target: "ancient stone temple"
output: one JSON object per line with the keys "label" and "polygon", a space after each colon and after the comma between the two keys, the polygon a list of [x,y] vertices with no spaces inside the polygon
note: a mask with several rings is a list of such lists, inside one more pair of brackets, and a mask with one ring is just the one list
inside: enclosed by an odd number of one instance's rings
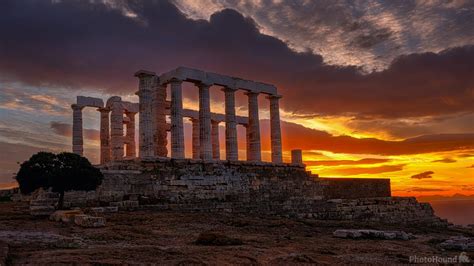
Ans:
{"label": "ancient stone temple", "polygon": [[[101,120],[100,133],[101,148],[100,159],[101,164],[111,161],[117,161],[136,157],[135,130],[135,115],[139,115],[138,158],[145,159],[168,156],[167,145],[167,131],[171,132],[171,149],[169,158],[184,159],[184,141],[183,118],[189,118],[193,125],[192,148],[193,159],[210,160],[220,160],[219,123],[225,123],[225,147],[226,155],[225,160],[233,161],[244,160],[238,157],[237,125],[245,126],[247,137],[247,161],[261,161],[261,153],[258,96],[262,94],[266,95],[269,102],[271,133],[271,151],[273,163],[282,163],[282,151],[279,106],[279,100],[281,96],[277,94],[277,89],[273,85],[187,68],[181,67],[158,76],[153,72],[141,70],[135,73],[139,81],[139,87],[137,93],[139,99],[138,103],[134,103],[123,101],[117,96],[112,97],[104,104],[102,99],[81,96],[77,96],[77,103],[72,105],[73,113],[73,152],[83,156],[82,111],[83,107],[94,107],[99,111]],[[192,82],[199,91],[199,111],[183,109],[182,88],[182,82]],[[210,96],[209,89],[212,85],[221,87],[225,97],[225,114],[212,113],[210,109]],[[248,117],[237,116],[235,109],[235,94],[236,90],[243,90],[248,98]],[[171,101],[167,101],[167,89],[169,84],[171,93]],[[170,119],[170,123],[165,122],[167,115]],[[301,158],[296,160],[301,163]],[[126,130],[122,129],[126,124]]]}
{"label": "ancient stone temple", "polygon": [[[105,178],[96,192],[68,193],[64,199],[72,205],[98,205],[107,202],[112,206],[167,210],[221,212],[240,212],[340,220],[367,220],[374,221],[443,224],[434,214],[429,204],[418,203],[414,198],[391,198],[390,179],[323,178],[306,171],[301,150],[291,150],[291,162],[283,163],[279,107],[280,96],[274,85],[183,67],[170,71],[159,75],[153,72],[141,70],[134,74],[138,79],[138,103],[127,102],[116,96],[110,98],[105,102],[101,99],[79,96],[73,106],[73,126],[72,151],[78,154],[83,155],[83,137],[82,110],[86,107],[96,108],[100,113],[100,168]],[[271,162],[263,162],[261,158],[261,141],[258,97],[262,94],[267,97],[270,114]],[[199,92],[199,110],[183,109],[183,82],[191,82]],[[225,114],[211,112],[210,105],[210,86],[220,86],[224,95]],[[192,124],[192,158],[185,158],[183,121],[186,117]],[[236,115],[235,92],[242,89],[248,98],[248,113],[246,117]],[[246,158],[239,158],[237,131],[239,125],[246,128]],[[222,122],[225,126],[225,158],[220,157],[219,126]],[[137,146],[135,142],[135,128],[137,116],[139,125]],[[167,101],[167,89],[169,85],[170,101]],[[168,131],[170,145],[168,150]]]}

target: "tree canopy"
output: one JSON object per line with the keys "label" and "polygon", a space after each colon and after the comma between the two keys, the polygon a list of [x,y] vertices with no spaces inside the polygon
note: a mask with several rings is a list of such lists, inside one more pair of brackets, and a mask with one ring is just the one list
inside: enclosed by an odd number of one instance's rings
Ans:
{"label": "tree canopy", "polygon": [[46,152],[38,152],[28,160],[22,163],[16,177],[17,182],[19,183],[20,189],[23,194],[29,194],[39,188],[49,189],[50,187],[55,192],[63,193],[70,190],[93,190],[101,183],[103,176],[99,169],[95,168],[85,157],[72,153],[65,152],[57,154]]}

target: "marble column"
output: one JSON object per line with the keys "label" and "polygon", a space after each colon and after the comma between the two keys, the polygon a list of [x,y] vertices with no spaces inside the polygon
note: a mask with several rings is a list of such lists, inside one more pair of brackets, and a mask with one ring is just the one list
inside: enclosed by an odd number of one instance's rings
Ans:
{"label": "marble column", "polygon": [[199,123],[199,119],[193,118],[190,119],[190,120],[192,124],[192,158],[195,159],[200,159],[200,146],[199,142],[200,140],[199,136],[200,128]]}
{"label": "marble column", "polygon": [[139,97],[139,158],[146,158],[153,157],[154,153],[153,146],[153,123],[152,112],[153,96],[152,89],[157,80],[155,73],[146,71],[139,71],[134,75],[139,78],[139,91],[136,93]]}
{"label": "marble column", "polygon": [[211,120],[211,129],[212,155],[212,159],[216,160],[220,160],[220,152],[219,133],[219,121]]}
{"label": "marble column", "polygon": [[300,149],[296,149],[291,151],[291,163],[294,164],[303,164],[302,154],[302,150]]}
{"label": "marble column", "polygon": [[77,154],[83,156],[83,128],[82,109],[85,107],[74,104],[72,104],[71,107],[73,111],[73,116],[72,137],[72,151]]}
{"label": "marble column", "polygon": [[202,83],[198,84],[199,90],[199,117],[200,135],[199,133],[200,141],[200,149],[201,159],[206,160],[211,160],[212,158],[211,128],[211,123],[210,100],[210,95],[209,91],[210,85],[208,84]]}
{"label": "marble column", "polygon": [[127,141],[126,142],[126,156],[129,157],[136,157],[135,133],[135,117],[136,113],[132,112],[126,112],[126,117],[128,118],[128,122],[126,125],[126,137]]}
{"label": "marble column", "polygon": [[226,153],[226,160],[231,160],[238,161],[238,149],[237,128],[235,110],[235,93],[236,89],[226,87],[223,90],[225,94],[225,121]]}
{"label": "marble column", "polygon": [[162,157],[167,157],[168,153],[167,146],[167,130],[168,126],[166,122],[166,100],[167,94],[166,89],[166,85],[162,85],[157,82],[155,87],[153,90],[154,97],[153,98],[153,104],[154,128],[154,139],[155,155]]}
{"label": "marble column", "polygon": [[170,83],[171,83],[171,111],[170,109],[171,117],[171,158],[184,158],[184,141],[183,118],[182,90],[182,81],[177,79],[172,79]]}
{"label": "marble column", "polygon": [[249,159],[247,160],[254,161],[261,161],[261,150],[260,135],[258,99],[258,93],[250,92],[245,93],[248,97],[248,112],[249,126],[248,130],[249,144]]}
{"label": "marble column", "polygon": [[110,152],[110,122],[109,117],[110,109],[108,108],[99,108],[98,110],[100,113],[100,163],[103,164],[109,162],[110,160],[111,153]]}
{"label": "marble column", "polygon": [[244,124],[246,139],[246,160],[249,161],[250,159],[250,136],[249,131],[250,133],[249,126],[248,124]]}
{"label": "marble column", "polygon": [[123,130],[124,116],[123,118],[124,112],[123,107],[120,99],[112,102],[111,107],[111,113],[110,117],[111,125],[111,153],[113,161],[122,160],[124,156],[124,134]]}
{"label": "marble column", "polygon": [[279,99],[282,97],[278,95],[269,95],[268,98],[270,102],[270,118],[271,148],[272,162],[277,163],[282,163],[282,153],[281,130],[280,122],[279,105]]}

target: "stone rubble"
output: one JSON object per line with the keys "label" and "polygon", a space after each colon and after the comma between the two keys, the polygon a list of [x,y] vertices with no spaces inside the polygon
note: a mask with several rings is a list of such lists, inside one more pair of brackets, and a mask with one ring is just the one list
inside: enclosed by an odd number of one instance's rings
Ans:
{"label": "stone rubble", "polygon": [[82,227],[91,228],[104,227],[106,224],[106,220],[104,217],[100,217],[85,215],[76,215],[74,218],[74,223]]}
{"label": "stone rubble", "polygon": [[447,250],[466,251],[474,251],[474,237],[455,236],[450,238],[443,242],[439,244],[440,247]]}
{"label": "stone rubble", "polygon": [[338,238],[361,239],[372,239],[395,240],[408,240],[413,239],[416,237],[409,233],[402,231],[383,231],[367,229],[339,229],[333,232],[333,236]]}
{"label": "stone rubble", "polygon": [[30,215],[35,216],[48,216],[52,214],[55,210],[55,206],[56,206],[59,200],[59,194],[57,193],[46,191],[45,191],[41,189],[36,192],[37,194],[38,195],[33,195],[30,201],[29,207],[30,213]]}

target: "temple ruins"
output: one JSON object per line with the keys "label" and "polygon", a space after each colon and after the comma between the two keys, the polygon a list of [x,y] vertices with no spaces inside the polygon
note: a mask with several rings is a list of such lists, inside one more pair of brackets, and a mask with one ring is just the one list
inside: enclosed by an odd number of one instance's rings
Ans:
{"label": "temple ruins", "polygon": [[[82,111],[86,106],[96,108],[100,113],[100,169],[104,176],[102,183],[94,192],[77,191],[67,192],[64,199],[66,206],[108,206],[123,209],[143,209],[212,212],[249,213],[330,220],[353,220],[395,223],[420,223],[426,225],[443,225],[447,223],[435,216],[429,204],[417,202],[414,198],[391,197],[390,178],[323,178],[306,171],[301,150],[291,150],[291,162],[283,163],[279,107],[280,96],[274,85],[183,67],[174,70],[158,75],[153,72],[141,70],[134,74],[138,79],[138,103],[127,102],[116,96],[110,98],[104,103],[103,99],[79,96],[73,106],[73,124],[72,151],[83,156],[83,134]],[[266,95],[269,103],[271,148],[271,162],[262,162],[258,97],[262,94]],[[193,83],[199,91],[199,110],[183,109],[183,82]],[[220,86],[224,94],[225,114],[210,112],[210,86]],[[248,117],[236,116],[235,95],[237,90],[243,90],[248,98]],[[183,121],[186,117],[192,123],[192,158],[185,158]],[[239,158],[237,131],[238,124],[246,128],[246,158]],[[219,127],[221,123],[225,123],[225,158],[220,158]],[[135,142],[135,129],[137,114],[139,123],[138,136],[138,146]],[[170,101],[167,101],[167,85],[170,89]]]}
{"label": "temple ruins", "polygon": [[[279,105],[280,96],[275,86],[267,84],[184,67],[181,67],[158,76],[153,72],[141,70],[135,73],[139,81],[137,94],[139,99],[138,103],[127,102],[116,96],[109,98],[105,104],[102,99],[82,96],[77,96],[77,102],[71,106],[73,110],[73,126],[72,149],[75,154],[83,155],[83,141],[82,109],[86,107],[96,108],[100,113],[100,163],[104,164],[108,162],[134,158],[146,159],[168,156],[167,143],[167,131],[171,132],[170,140],[171,144],[170,158],[181,159],[185,158],[183,119],[188,117],[192,124],[192,158],[204,160],[220,160],[219,123],[225,123],[225,160],[234,161],[242,160],[238,155],[237,125],[243,125],[246,130],[247,161],[261,162],[260,124],[258,98],[260,94],[266,95],[269,102],[271,138],[271,157],[273,163],[282,163],[282,150]],[[193,83],[199,91],[199,110],[183,109],[182,88],[183,81]],[[210,94],[208,89],[212,86],[220,86],[225,96],[225,114],[212,113],[210,109]],[[243,90],[248,98],[248,117],[237,116],[235,109],[235,94],[236,90]],[[137,113],[139,117],[138,157],[136,153],[135,132],[135,119]],[[171,92],[171,101],[166,101],[168,84]],[[301,158],[294,158],[298,163],[302,163]],[[171,120],[167,124],[167,115]]]}

